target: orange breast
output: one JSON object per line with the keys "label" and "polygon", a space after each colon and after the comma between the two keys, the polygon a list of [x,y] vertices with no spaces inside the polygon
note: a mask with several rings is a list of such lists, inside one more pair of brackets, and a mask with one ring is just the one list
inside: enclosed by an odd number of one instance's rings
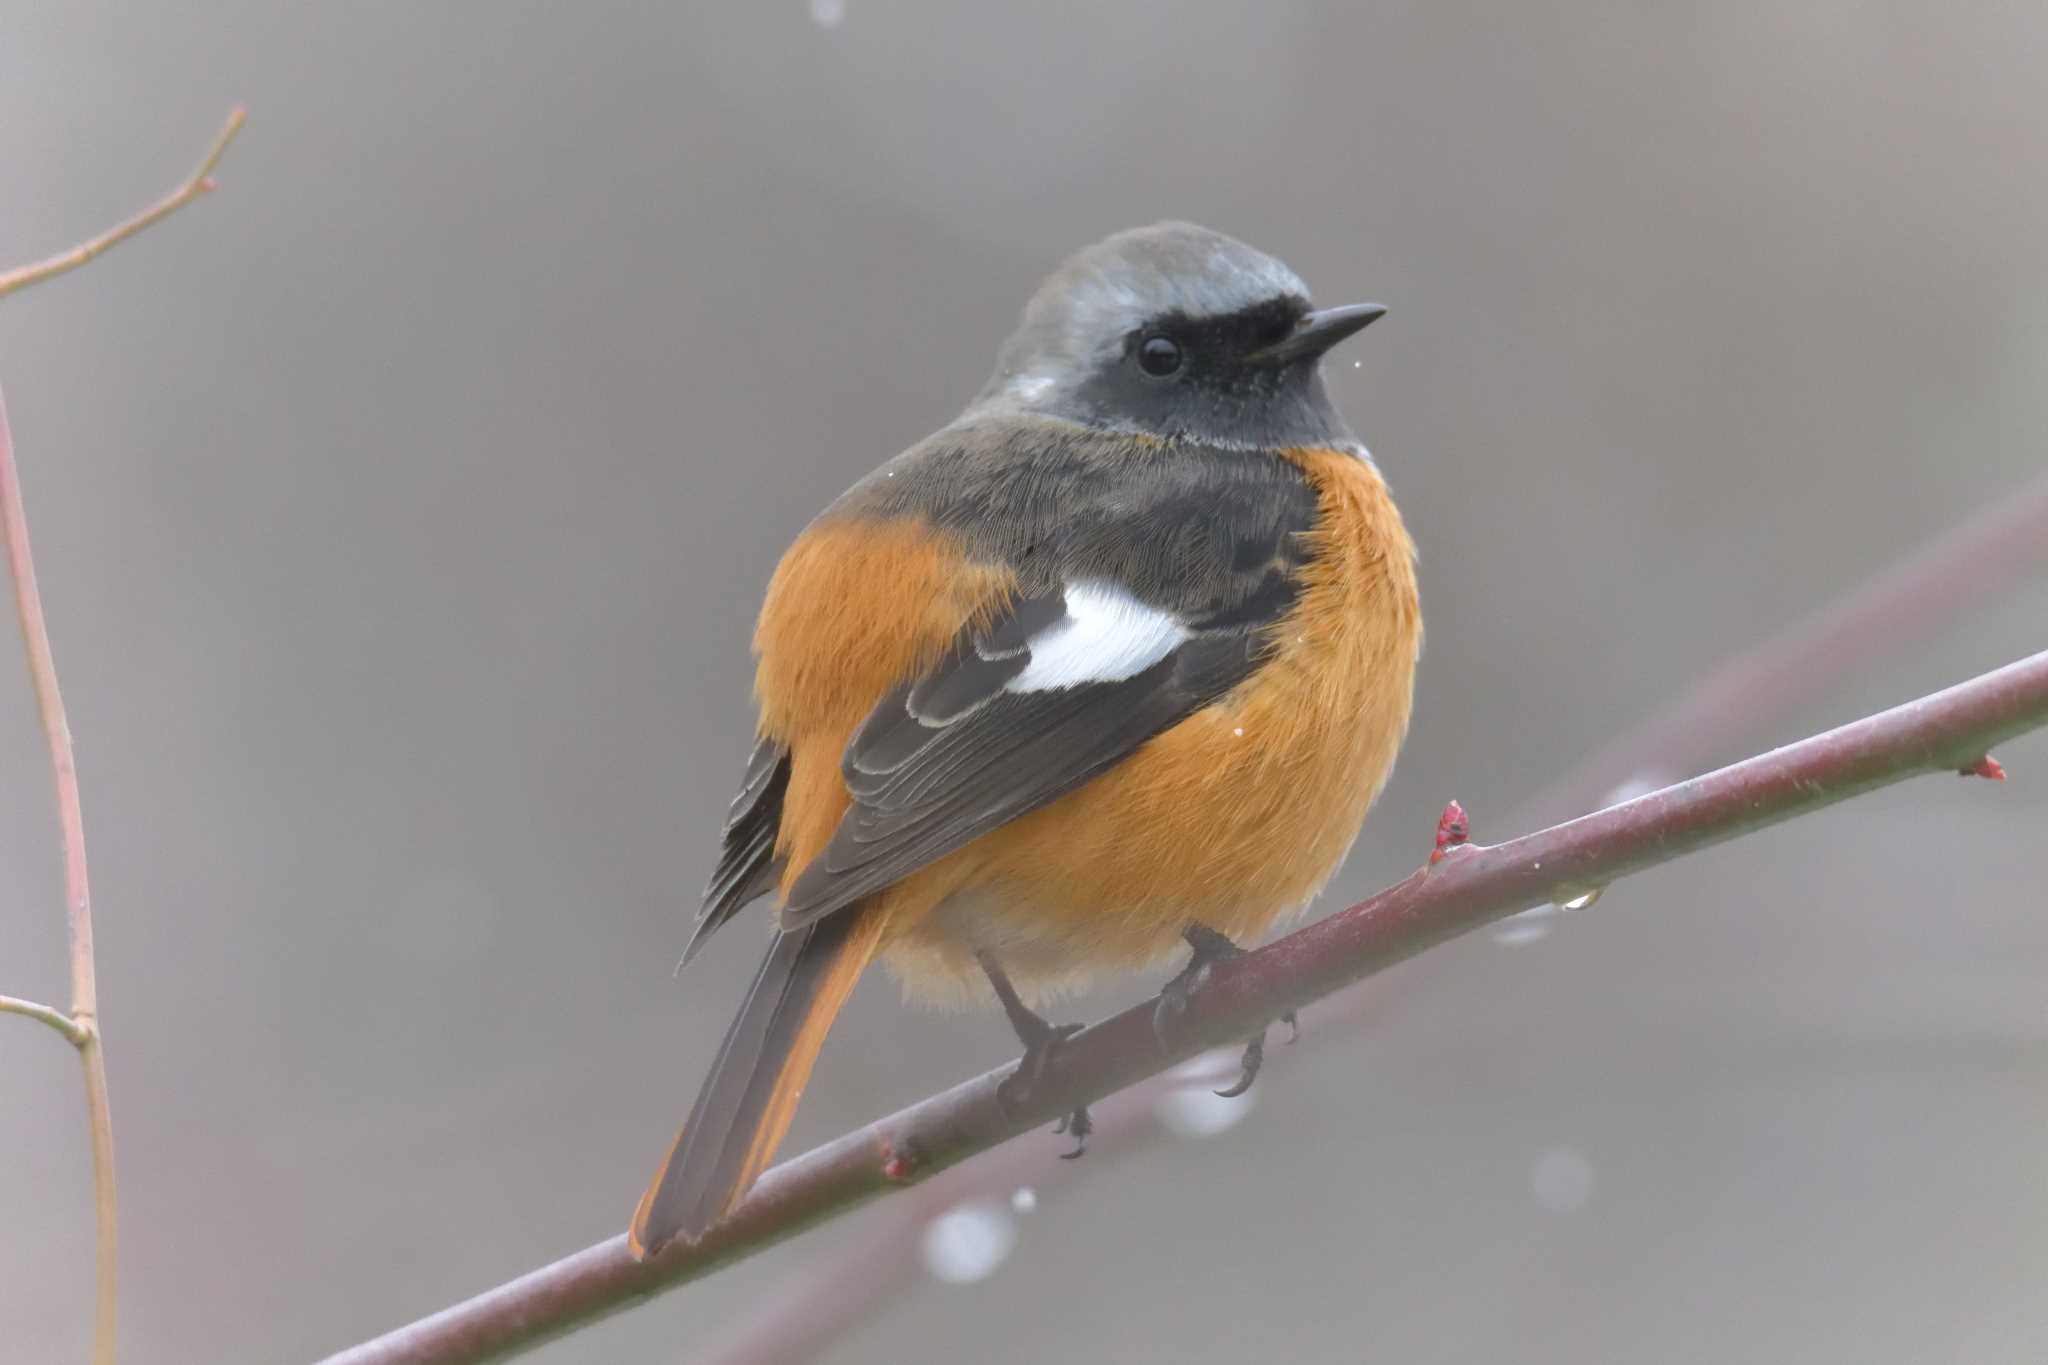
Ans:
{"label": "orange breast", "polygon": [[1040,994],[1078,983],[1093,971],[1144,968],[1180,946],[1183,926],[1195,919],[1235,939],[1250,940],[1306,904],[1338,866],[1390,771],[1408,723],[1421,626],[1410,538],[1376,468],[1331,450],[1291,451],[1319,493],[1320,513],[1314,548],[1294,610],[1275,630],[1275,653],[1242,687],[1167,731],[1088,785],[958,851],[891,890],[894,908],[884,956],[912,994],[946,998],[981,992],[971,951],[981,945],[996,951],[1019,984]]}

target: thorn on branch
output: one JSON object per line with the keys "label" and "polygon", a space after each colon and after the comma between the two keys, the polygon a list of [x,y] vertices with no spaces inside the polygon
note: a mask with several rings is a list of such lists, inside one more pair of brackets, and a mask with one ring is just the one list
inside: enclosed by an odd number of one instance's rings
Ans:
{"label": "thorn on branch", "polygon": [[1447,803],[1440,817],[1437,827],[1434,846],[1428,861],[1433,866],[1441,861],[1450,849],[1466,845],[1470,839],[1467,813],[1459,802],[1454,799]]}
{"label": "thorn on branch", "polygon": [[2002,765],[1996,758],[1986,754],[1973,764],[1962,767],[1958,771],[1960,776],[1969,777],[1973,776],[1995,781],[2006,781],[2006,773]]}

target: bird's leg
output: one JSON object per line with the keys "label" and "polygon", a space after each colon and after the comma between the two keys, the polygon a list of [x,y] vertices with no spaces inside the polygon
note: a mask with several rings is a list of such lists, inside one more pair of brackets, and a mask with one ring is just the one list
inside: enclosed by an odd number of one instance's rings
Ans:
{"label": "bird's leg", "polygon": [[[1188,965],[1161,989],[1153,1018],[1155,1035],[1163,1046],[1171,1026],[1185,1010],[1189,1001],[1206,980],[1213,964],[1242,955],[1243,950],[1224,935],[1199,924],[1190,924],[1182,933],[1193,951]],[[1239,1082],[1216,1093],[1223,1098],[1234,1098],[1249,1090],[1264,1061],[1264,1027],[1245,1044]],[[1290,1044],[1300,1035],[1296,1013],[1290,1010],[1278,1017],[1290,1026]]]}
{"label": "bird's leg", "polygon": [[[985,950],[976,950],[976,958],[1026,1052],[1013,1073],[1002,1082],[997,1091],[998,1102],[1008,1108],[1025,1101],[1042,1076],[1048,1063],[1068,1037],[1082,1030],[1083,1024],[1053,1025],[1027,1007],[994,956]],[[1062,1157],[1070,1160],[1083,1155],[1093,1125],[1086,1106],[1081,1106],[1062,1118],[1054,1131],[1072,1135],[1077,1145]]]}

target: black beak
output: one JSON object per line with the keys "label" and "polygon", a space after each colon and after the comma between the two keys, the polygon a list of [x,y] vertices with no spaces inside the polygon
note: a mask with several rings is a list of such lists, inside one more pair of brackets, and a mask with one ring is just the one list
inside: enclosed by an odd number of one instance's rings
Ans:
{"label": "black beak", "polygon": [[1250,363],[1278,365],[1309,357],[1316,357],[1384,315],[1387,310],[1383,306],[1367,303],[1312,311],[1301,318],[1289,336],[1246,357]]}

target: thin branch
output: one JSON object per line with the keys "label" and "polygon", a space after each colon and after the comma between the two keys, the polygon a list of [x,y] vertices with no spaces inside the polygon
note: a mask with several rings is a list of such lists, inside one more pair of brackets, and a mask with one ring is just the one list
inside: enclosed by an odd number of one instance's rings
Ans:
{"label": "thin branch", "polygon": [[40,1021],[59,1033],[75,1046],[83,1047],[89,1035],[72,1017],[57,1009],[36,1002],[0,994],[0,1013],[12,1013]]}
{"label": "thin branch", "polygon": [[[766,1297],[693,1354],[694,1365],[792,1365],[822,1356],[859,1323],[872,1324],[897,1282],[917,1272],[920,1235],[932,1220],[972,1196],[1012,1192],[1047,1174],[1045,1148],[1029,1142],[1008,1142],[946,1171],[872,1210],[891,1217],[860,1220],[847,1240],[782,1276],[775,1295]],[[1216,1089],[1240,1077],[1240,1048],[1230,1046],[1141,1082],[1091,1106],[1094,1127],[1089,1138],[1089,1167],[1156,1130],[1156,1102],[1171,1091]]]}
{"label": "thin branch", "polygon": [[94,1181],[94,1202],[96,1234],[94,1339],[93,1356],[96,1365],[113,1365],[115,1358],[116,1326],[117,1223],[113,1134],[104,1052],[96,1024],[87,1023],[88,1038],[79,1048],[86,1092]]}
{"label": "thin branch", "polygon": [[1011,1109],[997,1101],[997,1086],[1014,1068],[1000,1067],[771,1169],[732,1216],[694,1244],[674,1243],[646,1264],[633,1259],[622,1234],[421,1321],[331,1358],[328,1365],[437,1365],[493,1359],[565,1332],[768,1247],[902,1184],[914,1183],[1198,1053],[1242,1038],[1279,1014],[1533,904],[1569,898],[1628,874],[1923,772],[1973,770],[1992,744],[2048,723],[2048,651],[1926,698],[1561,825],[1495,846],[1467,845],[1378,895],[1218,967],[1163,1042],[1155,1036],[1151,1003],[1136,1005],[1075,1035],[1028,1098]]}
{"label": "thin branch", "polygon": [[137,234],[217,187],[211,175],[230,143],[246,121],[246,110],[239,106],[233,109],[197,169],[185,182],[151,206],[121,224],[77,246],[45,259],[0,274],[0,297],[85,265],[112,247]]}
{"label": "thin branch", "polygon": [[[113,1136],[104,1053],[99,1027],[89,878],[81,800],[72,743],[35,576],[24,506],[4,401],[0,395],[0,529],[13,582],[17,614],[52,763],[59,812],[69,934],[72,999],[69,1017],[28,1001],[0,996],[0,1010],[35,1017],[64,1033],[78,1050],[85,1084],[92,1157],[96,1235],[96,1283],[93,1358],[97,1365],[111,1365],[115,1357],[117,1230]],[[212,173],[246,120],[246,110],[234,107],[195,172],[179,187],[134,217],[68,251],[0,274],[0,297],[78,268],[217,187]]]}
{"label": "thin branch", "polygon": [[78,1049],[85,1081],[92,1154],[96,1232],[96,1289],[94,1360],[101,1365],[112,1365],[115,1342],[116,1215],[113,1140],[104,1056],[98,1029],[92,917],[82,809],[72,744],[35,575],[21,489],[4,399],[0,393],[0,529],[13,582],[16,608],[51,760],[59,812],[70,945],[72,991],[70,1036]]}
{"label": "thin branch", "polygon": [[1549,821],[1606,803],[1629,782],[1666,782],[1695,772],[1729,752],[1731,720],[1756,717],[1824,696],[1829,688],[1907,641],[1925,641],[1935,627],[1980,603],[1988,593],[2035,580],[2048,565],[2048,472],[1868,578],[1846,595],[1824,603],[1717,667],[1697,685],[1685,688],[1630,729],[1617,735],[1530,803],[1530,819]]}

